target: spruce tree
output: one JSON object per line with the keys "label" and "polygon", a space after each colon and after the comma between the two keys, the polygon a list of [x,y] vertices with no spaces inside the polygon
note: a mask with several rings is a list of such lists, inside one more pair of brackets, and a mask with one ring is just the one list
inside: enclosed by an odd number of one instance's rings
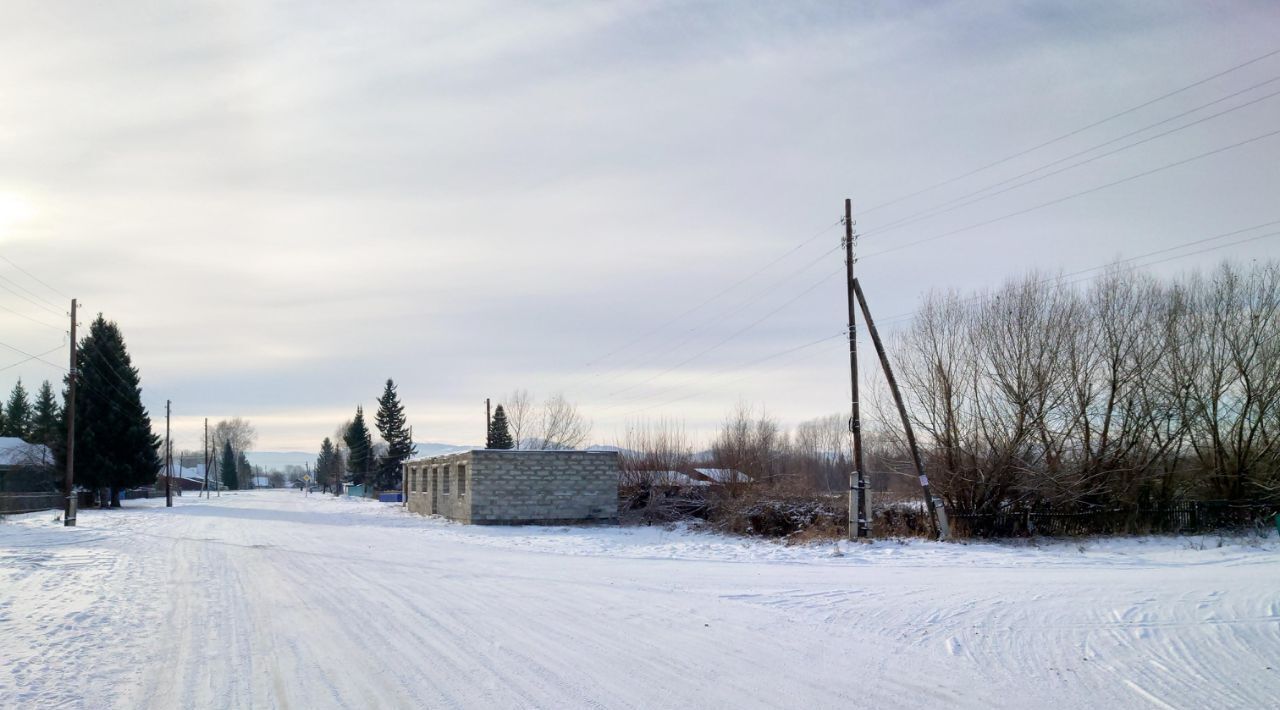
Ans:
{"label": "spruce tree", "polygon": [[27,398],[27,394],[20,377],[12,390],[5,408],[5,419],[3,427],[0,431],[0,436],[14,437],[30,441],[32,412],[30,403]]}
{"label": "spruce tree", "polygon": [[316,464],[316,481],[322,484],[324,491],[332,486],[336,494],[340,493],[340,478],[339,461],[334,445],[327,436],[323,442]]}
{"label": "spruce tree", "polygon": [[224,445],[220,463],[220,467],[222,475],[222,483],[230,490],[237,490],[240,488],[237,467],[237,459],[228,440]]}
{"label": "spruce tree", "polygon": [[415,448],[412,439],[412,431],[408,429],[403,406],[399,400],[393,380],[387,379],[383,394],[378,400],[379,408],[375,418],[375,424],[384,441],[388,444],[387,453],[378,460],[375,487],[380,490],[387,490],[399,488],[403,463],[413,455]]}
{"label": "spruce tree", "polygon": [[255,483],[254,478],[255,472],[247,457],[243,451],[237,452],[236,464],[237,470],[237,481],[241,483],[241,487],[245,489],[251,489],[255,488]]}
{"label": "spruce tree", "polygon": [[356,415],[343,437],[349,452],[347,463],[347,470],[350,475],[350,480],[356,484],[367,484],[373,467],[373,445],[371,435],[364,418],[362,406],[357,406]]}
{"label": "spruce tree", "polygon": [[492,419],[489,424],[486,443],[486,449],[514,449],[514,441],[510,433],[506,415],[503,407],[500,403],[494,410]]}
{"label": "spruce tree", "polygon": [[31,425],[31,443],[40,444],[55,450],[61,445],[65,445],[65,427],[63,421],[61,409],[55,397],[51,383],[46,380],[42,384],[37,394]]}
{"label": "spruce tree", "polygon": [[[76,395],[75,462],[75,479],[78,484],[91,489],[110,489],[110,506],[119,508],[119,492],[126,488],[153,484],[162,465],[159,453],[160,439],[153,433],[148,412],[142,404],[138,370],[133,366],[118,324],[106,321],[100,313],[80,344]],[[64,460],[65,452],[59,446],[59,458]]]}

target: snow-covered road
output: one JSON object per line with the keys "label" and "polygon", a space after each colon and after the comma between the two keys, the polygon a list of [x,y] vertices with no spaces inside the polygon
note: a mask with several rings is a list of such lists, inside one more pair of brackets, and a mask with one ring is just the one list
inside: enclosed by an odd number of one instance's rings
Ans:
{"label": "snow-covered road", "polygon": [[1206,539],[1160,539],[1025,546],[877,542],[871,546],[799,548],[665,529],[471,528],[405,514],[398,506],[264,490],[203,500],[129,502],[120,512],[81,511],[78,528],[61,528],[45,513],[0,522],[0,708],[314,708],[533,707],[556,708],[847,708],[854,707],[1255,708],[1280,706],[1280,543]]}

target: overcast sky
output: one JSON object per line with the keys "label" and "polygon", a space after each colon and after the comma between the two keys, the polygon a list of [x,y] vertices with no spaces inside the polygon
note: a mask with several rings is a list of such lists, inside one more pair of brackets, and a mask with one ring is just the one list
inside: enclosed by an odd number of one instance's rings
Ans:
{"label": "overcast sky", "polygon": [[[0,260],[0,340],[33,355],[60,345],[66,294],[119,323],[143,380],[144,400],[161,432],[165,399],[173,399],[176,444],[197,448],[200,419],[243,416],[258,426],[261,450],[311,450],[360,404],[371,410],[387,376],[397,381],[418,441],[482,444],[483,402],[522,386],[541,397],[561,390],[595,421],[595,441],[611,443],[628,419],[667,414],[707,434],[737,400],[762,404],[788,424],[848,407],[840,219],[844,197],[853,198],[861,239],[859,272],[873,308],[886,319],[912,310],[929,288],[984,289],[1030,269],[1071,272],[1280,218],[1280,135],[1263,139],[1005,219],[999,218],[1280,129],[1280,96],[1279,53],[987,170],[879,209],[870,208],[967,173],[1280,48],[1280,7],[1272,2],[1016,2],[754,3],[266,3],[67,3],[6,1],[0,9],[0,254],[56,291]],[[1053,170],[1257,99],[1256,103],[960,209],[887,230],[889,224],[1052,162]],[[1280,239],[1269,238],[1160,263],[1158,274],[1280,254]],[[0,372],[5,393],[19,375],[31,389],[63,372],[33,360]],[[1235,93],[1239,95],[1060,164],[1063,158]],[[0,367],[24,359],[6,348]],[[65,347],[43,357],[65,365]],[[831,340],[750,365],[825,337]]]}

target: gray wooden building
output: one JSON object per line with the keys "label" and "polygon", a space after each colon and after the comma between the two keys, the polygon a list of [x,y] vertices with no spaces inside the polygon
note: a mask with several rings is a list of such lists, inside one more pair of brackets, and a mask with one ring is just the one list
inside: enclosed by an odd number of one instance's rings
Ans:
{"label": "gray wooden building", "polygon": [[403,467],[404,499],[407,509],[420,514],[439,515],[461,522],[476,524],[515,524],[616,523],[618,518],[618,456],[617,452],[477,449],[463,452],[408,461]]}

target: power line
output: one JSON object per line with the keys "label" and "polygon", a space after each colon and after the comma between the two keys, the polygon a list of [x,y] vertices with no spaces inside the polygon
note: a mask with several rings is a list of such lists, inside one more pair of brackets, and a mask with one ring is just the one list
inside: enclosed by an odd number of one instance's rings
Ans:
{"label": "power line", "polygon": [[[745,301],[718,311],[710,317],[687,331],[684,338],[673,345],[667,346],[660,345],[655,349],[650,350],[648,355],[643,355],[631,362],[631,367],[643,363],[659,351],[673,351],[682,347],[695,338],[698,331],[729,316],[740,312],[777,288],[802,274],[818,264],[841,247],[837,246],[821,254],[816,258],[778,280],[757,291]],[[627,373],[621,365],[616,373],[598,383],[602,385],[615,381]]]}
{"label": "power line", "polygon": [[1280,49],[1276,49],[1189,84],[1076,129],[988,164],[913,192],[890,200],[861,211],[863,215],[923,194],[979,173],[1059,142],[1101,125],[1182,93],[1274,56],[1280,53]]}
{"label": "power line", "polygon": [[[0,288],[42,309],[60,317],[64,314],[40,302],[18,292],[9,287],[4,285],[4,283],[0,283]],[[17,284],[11,281],[2,275],[0,275],[0,281]]]}
{"label": "power line", "polygon": [[[124,413],[120,406],[120,403],[131,406],[133,402],[133,398],[117,387],[113,387],[111,393],[97,387],[90,387],[91,391],[103,398],[106,403],[114,408],[117,412]],[[44,359],[43,356],[51,353],[32,354],[9,344],[0,341],[0,345],[26,357],[21,363],[17,363],[13,366],[34,360],[59,370],[65,373],[67,368]],[[79,387],[89,387],[84,380],[83,375],[77,378]],[[138,398],[137,403],[139,407],[145,409],[142,405],[140,392],[134,392],[133,396]],[[82,360],[79,365],[81,375],[85,369],[85,364]],[[49,352],[55,352],[65,346],[64,344]]]}
{"label": "power line", "polygon": [[0,279],[1,279],[11,284],[33,298],[55,309],[59,307],[57,304],[43,297],[27,288],[16,281],[16,280],[0,275]]}
{"label": "power line", "polygon": [[[799,346],[770,354],[731,369],[719,371],[715,374],[727,374],[751,367],[776,358],[806,350],[815,346],[838,339],[843,340],[847,334],[844,330],[840,332]],[[747,373],[741,376],[715,386],[701,389],[679,397],[637,408],[618,415],[624,417],[677,403],[709,392],[716,387],[720,387],[740,381],[756,373]],[[787,360],[785,364],[793,364],[805,358]],[[819,354],[815,352],[810,355]]]}
{"label": "power line", "polygon": [[[984,195],[982,193],[1032,175],[1045,169],[1135,135],[1263,85],[1277,81],[1280,77],[1275,77],[1250,88],[1150,125],[1051,162],[932,207],[893,221],[867,232],[863,236],[882,233],[968,206],[1113,155],[1245,108],[1280,95],[1280,91],[1274,92],[1188,123],[1080,161],[1059,169]],[[973,200],[963,201],[976,196]]]}
{"label": "power line", "polygon": [[[1237,240],[1224,244],[1215,245],[1183,254],[1178,254],[1154,261],[1139,264],[1133,262],[1188,247],[1243,234],[1263,228],[1280,224],[1280,219],[1245,228],[1197,239],[1100,265],[1045,279],[1038,283],[1061,282],[1070,277],[1126,263],[1132,264],[1125,270],[1132,270],[1215,250],[1268,238],[1280,236],[1280,231],[1274,231]],[[714,374],[725,374],[748,368],[766,361],[811,348],[822,343],[847,336],[846,330],[837,334],[770,354],[731,369],[718,371]],[[749,373],[744,376],[671,399],[630,410],[619,416],[627,416],[680,402],[744,379],[754,373]],[[884,323],[894,322],[913,317],[920,312],[917,310],[887,319]],[[976,294],[960,302],[967,303],[987,298],[988,294]],[[1066,286],[1097,277],[1088,277],[1066,282]],[[606,407],[599,411],[606,412],[626,402]],[[648,399],[663,395],[658,393],[638,399]],[[666,388],[665,392],[669,392],[675,386]]]}
{"label": "power line", "polygon": [[[66,347],[65,342],[53,348],[39,354],[29,356],[24,359],[3,367],[0,367],[0,371],[8,370],[31,361],[56,352]],[[10,347],[10,349],[15,349],[10,346],[5,345],[5,347]],[[0,345],[4,345],[2,342]]]}
{"label": "power line", "polygon": [[841,223],[837,221],[822,228],[787,251],[771,260],[759,268],[722,289],[690,308],[650,329],[621,345],[587,363],[589,367],[618,353],[642,341],[673,323],[699,310],[703,307],[762,273],[812,242]]}
{"label": "power line", "polygon": [[[691,356],[659,373],[608,395],[611,397],[644,384],[667,374],[714,350],[766,320],[844,271],[844,266],[838,270],[829,274],[759,318]],[[635,401],[635,397],[611,406],[620,406],[630,401]]]}
{"label": "power line", "polygon": [[[1207,237],[1196,239],[1118,260],[1114,260],[1103,264],[1043,279],[1038,284],[1063,281],[1071,277],[1115,266],[1209,242],[1236,236],[1260,229],[1280,224],[1280,220],[1273,220],[1248,227]],[[1143,264],[1135,265],[1131,268],[1139,268],[1211,251],[1280,235],[1280,230],[1239,240]],[[919,313],[919,308],[912,311],[896,315],[882,321],[884,325],[912,318]],[[963,304],[983,299],[986,294],[976,294],[966,299],[962,299],[959,303]],[[1065,283],[1072,284],[1089,279],[1079,279]]]}
{"label": "power line", "polygon": [[65,332],[65,328],[51,324],[45,321],[40,320],[14,310],[0,304],[0,310],[2,310],[30,321],[52,329]]}
{"label": "power line", "polygon": [[0,259],[6,262],[22,273],[26,275],[33,280],[48,289],[55,294],[70,301],[71,297],[65,294],[29,272],[6,256],[0,255]]}
{"label": "power line", "polygon": [[861,258],[874,257],[962,233],[1014,217],[1022,215],[1141,178],[1204,158],[1275,136],[1280,134],[1280,128],[1263,134],[1170,163],[1062,197],[1030,207],[926,238],[893,246],[867,255]]}

